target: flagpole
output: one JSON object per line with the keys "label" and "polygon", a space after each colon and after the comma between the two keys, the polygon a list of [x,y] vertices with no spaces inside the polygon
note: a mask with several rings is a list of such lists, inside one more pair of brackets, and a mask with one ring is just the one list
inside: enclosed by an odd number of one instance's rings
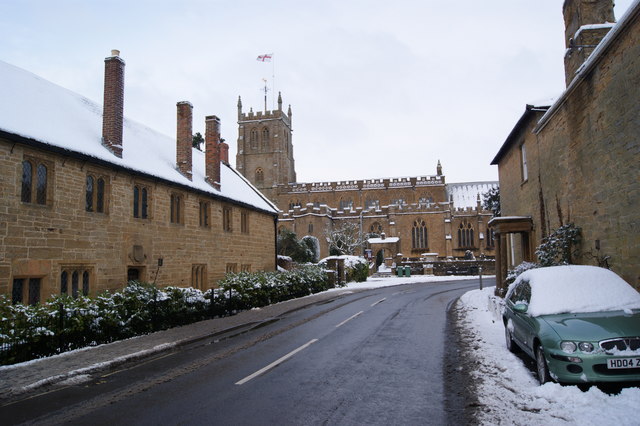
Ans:
{"label": "flagpole", "polygon": [[275,54],[272,54],[272,84],[273,88],[272,93],[272,110],[275,110],[275,96],[276,90],[275,69]]}

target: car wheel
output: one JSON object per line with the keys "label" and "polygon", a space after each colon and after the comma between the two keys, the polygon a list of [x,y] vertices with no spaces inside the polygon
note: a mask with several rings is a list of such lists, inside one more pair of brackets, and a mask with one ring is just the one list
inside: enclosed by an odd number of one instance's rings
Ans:
{"label": "car wheel", "polygon": [[514,341],[511,332],[508,327],[506,323],[505,326],[505,338],[506,346],[509,351],[513,353],[517,353],[519,352],[519,348],[515,342]]}
{"label": "car wheel", "polygon": [[538,380],[541,385],[551,381],[551,378],[549,372],[547,363],[544,354],[544,350],[542,345],[538,345],[536,349],[536,365]]}

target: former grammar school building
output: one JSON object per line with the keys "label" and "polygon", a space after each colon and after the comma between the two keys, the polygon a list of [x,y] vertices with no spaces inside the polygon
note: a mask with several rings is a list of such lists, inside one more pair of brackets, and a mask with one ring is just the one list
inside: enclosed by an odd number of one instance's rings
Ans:
{"label": "former grammar school building", "polygon": [[327,234],[349,222],[356,224],[363,236],[376,236],[365,241],[373,257],[381,250],[388,263],[425,259],[462,259],[471,252],[477,257],[493,258],[495,250],[493,232],[488,224],[494,213],[482,208],[481,195],[496,186],[498,182],[478,182],[446,184],[440,162],[433,162],[436,174],[425,176],[331,182],[297,183],[292,138],[292,112],[290,106],[286,113],[282,107],[282,97],[278,95],[278,109],[273,111],[243,112],[242,101],[237,100],[239,133],[237,143],[236,169],[280,208],[279,226],[295,232],[298,237],[309,236],[317,239],[321,258],[330,255]]}
{"label": "former grammar school building", "polygon": [[566,89],[552,105],[528,105],[491,164],[498,165],[502,214],[507,217],[493,219],[492,223],[497,235],[497,272],[498,292],[504,289],[505,271],[523,260],[534,260],[533,251],[549,233],[563,224],[574,223],[582,229],[582,239],[575,262],[609,267],[640,290],[640,1],[635,1],[615,25],[612,0],[565,0],[563,10],[565,22],[565,59]]}
{"label": "former grammar school building", "polygon": [[192,149],[192,106],[187,102],[177,103],[177,136],[174,140],[123,117],[124,79],[125,64],[116,50],[105,61],[104,109],[89,100],[16,67],[0,61],[0,293],[9,294],[15,302],[35,303],[55,294],[95,294],[103,290],[120,288],[129,280],[136,279],[164,285],[192,286],[201,289],[210,288],[229,271],[275,270],[276,266],[276,244],[277,208],[228,164],[228,146],[220,141],[220,122],[216,116],[206,116],[205,153]]}

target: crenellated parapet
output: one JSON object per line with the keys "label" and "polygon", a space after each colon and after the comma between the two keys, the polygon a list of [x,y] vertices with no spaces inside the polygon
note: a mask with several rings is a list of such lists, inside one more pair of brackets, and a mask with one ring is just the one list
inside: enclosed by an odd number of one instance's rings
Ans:
{"label": "crenellated parapet", "polygon": [[284,185],[278,185],[278,193],[283,194],[289,193],[291,194],[346,191],[369,190],[378,190],[404,188],[420,188],[428,186],[445,186],[445,181],[444,176],[422,176],[418,177],[393,178],[385,179],[371,179],[329,182],[297,183],[292,183]]}
{"label": "crenellated parapet", "polygon": [[241,113],[239,116],[239,121],[244,122],[249,122],[254,121],[258,122],[267,120],[271,120],[282,119],[286,124],[290,125],[290,117],[284,112],[280,110],[263,111],[259,111],[255,112],[251,110],[247,113]]}

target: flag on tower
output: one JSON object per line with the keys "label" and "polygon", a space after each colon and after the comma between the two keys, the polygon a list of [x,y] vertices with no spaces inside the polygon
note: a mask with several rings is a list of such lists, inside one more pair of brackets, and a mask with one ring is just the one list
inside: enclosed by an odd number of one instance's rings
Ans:
{"label": "flag on tower", "polygon": [[273,54],[263,54],[265,55],[260,55],[257,57],[257,61],[266,62],[270,62]]}

